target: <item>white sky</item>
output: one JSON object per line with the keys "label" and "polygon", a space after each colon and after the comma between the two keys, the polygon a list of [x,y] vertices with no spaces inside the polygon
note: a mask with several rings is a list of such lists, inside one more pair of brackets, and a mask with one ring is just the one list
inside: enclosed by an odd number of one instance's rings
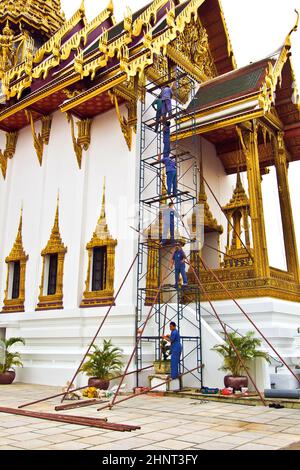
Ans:
{"label": "white sky", "polygon": [[[287,34],[293,26],[296,17],[294,11],[295,8],[300,11],[300,0],[222,0],[223,7],[227,24],[238,66],[242,66],[266,56],[278,49],[284,41]],[[127,5],[134,11],[149,2],[149,0],[114,0],[115,15],[117,20],[121,20]],[[293,62],[295,71],[297,75],[298,87],[300,90],[300,25],[298,32],[293,35]],[[86,11],[89,19],[93,19],[99,12],[107,6],[109,0],[85,0]],[[81,4],[81,0],[61,0],[62,7],[69,18]]]}
{"label": "white sky", "polygon": [[[267,56],[276,51],[283,43],[288,33],[294,25],[296,16],[293,10],[297,9],[300,13],[300,0],[222,0],[225,17],[238,67],[243,66]],[[273,168],[271,175],[264,177],[264,204],[270,264],[279,268],[285,269],[284,250],[276,180]],[[296,230],[298,242],[298,248],[300,253],[300,203],[299,192],[300,162],[295,162],[290,165],[289,177]],[[134,11],[149,2],[149,0],[114,0],[115,13],[116,19],[120,21],[127,5]],[[300,24],[299,29],[292,37],[292,52],[294,69],[296,73],[299,92],[300,90]],[[109,0],[85,0],[86,11],[89,19],[93,19],[99,12],[107,6]],[[70,17],[80,5],[81,0],[61,0],[62,6],[67,16]],[[247,186],[246,178],[242,178],[246,188]]]}

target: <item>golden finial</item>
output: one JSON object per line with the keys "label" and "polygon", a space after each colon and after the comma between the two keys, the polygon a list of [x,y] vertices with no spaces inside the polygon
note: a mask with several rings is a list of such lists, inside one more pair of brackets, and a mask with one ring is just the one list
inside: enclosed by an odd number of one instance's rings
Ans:
{"label": "golden finial", "polygon": [[113,0],[110,0],[108,6],[107,5],[107,10],[111,12],[112,14],[114,11],[114,9]]}
{"label": "golden finial", "polygon": [[20,212],[20,216],[18,230],[16,238],[16,242],[22,242],[22,235],[23,219],[23,203],[22,203]]}
{"label": "golden finial", "polygon": [[59,230],[59,200],[60,194],[59,196],[59,191],[58,189],[57,197],[57,201],[55,217],[54,225],[52,231],[55,230]]}
{"label": "golden finial", "polygon": [[105,193],[106,191],[106,180],[104,176],[103,185],[102,203],[102,205],[100,219],[100,220],[104,220],[106,217],[106,209],[105,211],[106,197]]}
{"label": "golden finial", "polygon": [[101,213],[99,218],[97,224],[94,234],[94,237],[96,237],[100,239],[107,239],[111,238],[110,232],[109,232],[106,220],[106,181],[104,176],[103,188],[102,201]]}

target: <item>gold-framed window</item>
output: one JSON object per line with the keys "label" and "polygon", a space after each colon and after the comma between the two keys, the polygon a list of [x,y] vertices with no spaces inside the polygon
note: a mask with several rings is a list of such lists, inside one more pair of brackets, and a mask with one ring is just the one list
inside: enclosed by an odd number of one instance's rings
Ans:
{"label": "gold-framed window", "polygon": [[99,218],[92,238],[86,246],[88,253],[88,264],[87,275],[85,283],[85,289],[80,307],[99,307],[114,304],[114,284],[115,262],[115,248],[118,241],[113,239],[109,231],[106,220],[105,199],[105,183],[104,181],[102,204],[101,214]]}
{"label": "gold-framed window", "polygon": [[7,276],[5,293],[4,304],[2,311],[3,313],[16,312],[24,312],[25,292],[25,286],[26,264],[29,257],[25,252],[23,245],[22,235],[23,217],[23,208],[21,212],[17,235],[12,250],[5,260],[7,264]]}
{"label": "gold-framed window", "polygon": [[46,246],[42,251],[41,254],[43,261],[39,300],[36,309],[37,311],[44,310],[63,309],[63,285],[64,263],[65,255],[67,252],[67,247],[63,244],[59,227],[59,199],[57,203],[55,218],[50,237]]}

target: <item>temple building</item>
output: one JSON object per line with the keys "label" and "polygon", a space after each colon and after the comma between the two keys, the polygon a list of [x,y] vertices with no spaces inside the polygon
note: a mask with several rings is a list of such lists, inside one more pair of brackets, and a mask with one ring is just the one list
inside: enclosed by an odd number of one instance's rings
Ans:
{"label": "temple building", "polygon": [[[202,206],[204,240],[201,246],[186,244],[185,250],[190,258],[189,284],[196,285],[198,275],[202,286],[200,297],[203,379],[208,386],[221,386],[220,357],[210,349],[221,340],[221,330],[211,308],[211,302],[224,322],[242,333],[253,329],[233,299],[238,303],[277,348],[293,370],[300,368],[300,269],[292,206],[288,174],[300,157],[300,106],[292,60],[292,38],[298,26],[298,17],[282,45],[275,40],[275,54],[241,68],[237,66],[220,0],[153,0],[136,12],[127,9],[121,22],[116,23],[112,0],[91,22],[86,19],[84,3],[67,21],[58,0],[0,0],[0,269],[0,337],[21,336],[27,343],[21,350],[24,368],[17,371],[18,381],[63,386],[76,367],[108,308],[114,305],[101,334],[123,349],[125,357],[129,357],[135,345],[138,316],[137,286],[140,264],[130,271],[124,289],[119,289],[140,245],[147,244],[143,306],[148,309],[157,299],[156,291],[162,275],[156,264],[171,255],[170,249],[159,259],[156,239],[161,237],[161,218],[149,209],[149,221],[141,220],[141,204],[159,208],[166,198],[165,186],[146,179],[141,159],[142,149],[150,148],[149,156],[161,152],[161,148],[146,140],[144,123],[156,117],[150,102],[164,82],[170,84],[178,108],[176,130],[170,133],[180,171],[180,202],[187,210],[180,212],[187,228],[194,231],[198,210]],[[277,201],[281,224],[278,235],[267,223],[264,186],[268,179],[276,176],[276,194],[268,195]],[[282,237],[284,266],[273,266],[268,236]],[[267,382],[280,362],[276,357],[264,377]],[[148,344],[142,365],[151,364],[153,352]],[[189,303],[189,319],[193,317],[193,293],[186,293]],[[184,327],[185,335],[198,336],[191,324]],[[186,240],[184,230],[178,226],[177,239]],[[174,305],[165,292],[160,301]],[[157,168],[152,161],[145,170]]]}

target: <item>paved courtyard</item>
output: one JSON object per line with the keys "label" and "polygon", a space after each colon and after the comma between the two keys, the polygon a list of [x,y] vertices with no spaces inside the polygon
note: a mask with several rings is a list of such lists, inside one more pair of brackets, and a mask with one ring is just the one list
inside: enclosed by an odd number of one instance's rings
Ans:
{"label": "paved courtyard", "polygon": [[[112,410],[96,411],[97,406],[73,410],[63,413],[81,416],[104,417],[113,422],[140,425],[141,429],[130,433],[104,430],[6,414],[0,413],[0,450],[36,449],[55,450],[127,450],[131,449],[160,450],[198,450],[202,449],[215,450],[231,449],[242,450],[276,450],[289,447],[299,449],[300,435],[300,410],[286,409],[275,410],[269,408],[196,401],[191,399],[153,396],[143,396],[126,401]],[[15,407],[22,403],[60,392],[60,388],[32,385],[14,384],[10,386],[0,386],[0,406]],[[27,408],[34,411],[53,412],[55,404],[60,403],[57,399]]]}

